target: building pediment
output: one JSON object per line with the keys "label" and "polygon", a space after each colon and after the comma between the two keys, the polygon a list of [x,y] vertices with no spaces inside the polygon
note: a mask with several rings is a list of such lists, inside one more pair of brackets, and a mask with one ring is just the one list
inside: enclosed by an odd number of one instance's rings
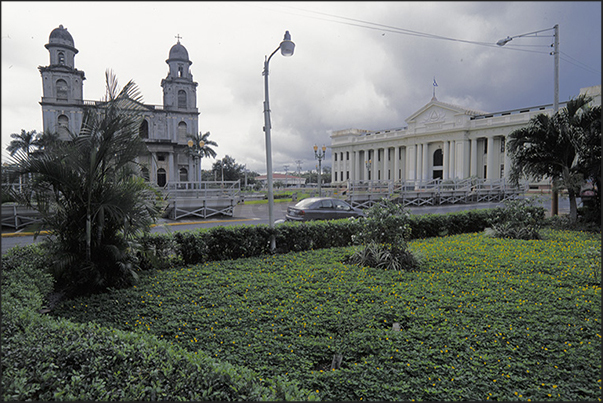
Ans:
{"label": "building pediment", "polygon": [[466,121],[471,116],[485,113],[485,112],[469,110],[458,106],[441,102],[434,98],[426,105],[407,118],[406,121],[409,127],[434,126],[438,126],[447,123],[460,123],[459,119],[462,120],[461,116],[466,116]]}

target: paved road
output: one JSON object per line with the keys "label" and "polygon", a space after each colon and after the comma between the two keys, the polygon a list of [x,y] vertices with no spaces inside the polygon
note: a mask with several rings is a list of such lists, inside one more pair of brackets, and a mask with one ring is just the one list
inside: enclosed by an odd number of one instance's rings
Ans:
{"label": "paved road", "polygon": [[[234,209],[233,217],[216,216],[205,219],[184,219],[177,221],[162,219],[152,228],[151,233],[167,233],[177,231],[182,231],[226,225],[247,225],[268,224],[268,204],[239,204]],[[412,207],[408,208],[412,214],[435,214],[474,209],[502,206],[502,203],[473,203],[471,204],[462,204]],[[36,240],[31,233],[17,232],[5,232],[3,227],[2,240],[2,254],[12,247],[19,245],[25,245],[37,242],[43,239],[45,235],[39,235]],[[296,203],[274,203],[274,221],[284,218],[288,206]],[[569,210],[569,202],[567,197],[560,197],[559,202],[559,214],[567,214]],[[549,210],[551,204],[549,195],[544,195],[540,204]]]}

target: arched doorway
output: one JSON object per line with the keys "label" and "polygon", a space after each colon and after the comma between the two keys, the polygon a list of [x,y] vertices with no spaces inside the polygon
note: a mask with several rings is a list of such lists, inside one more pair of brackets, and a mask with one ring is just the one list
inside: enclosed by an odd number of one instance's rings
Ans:
{"label": "arched doorway", "polygon": [[438,148],[433,154],[433,174],[432,178],[435,179],[443,179],[443,155],[442,150]]}
{"label": "arched doorway", "polygon": [[167,179],[166,173],[165,169],[161,168],[157,170],[157,184],[159,187],[163,187],[166,185]]}

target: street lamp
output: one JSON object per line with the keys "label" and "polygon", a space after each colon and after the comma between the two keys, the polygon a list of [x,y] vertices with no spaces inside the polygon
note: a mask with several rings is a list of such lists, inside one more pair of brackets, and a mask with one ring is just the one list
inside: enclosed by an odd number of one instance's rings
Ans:
{"label": "street lamp", "polygon": [[[293,56],[295,45],[291,40],[290,32],[286,30],[283,40],[275,50],[271,53],[269,57],[265,57],[264,67],[263,71],[265,95],[264,106],[264,127],[266,146],[267,176],[268,198],[269,222],[270,228],[274,227],[274,210],[273,206],[274,202],[273,187],[272,157],[271,154],[271,127],[270,118],[269,95],[268,79],[269,71],[269,62],[273,55],[280,49],[282,55],[286,57]],[[274,251],[276,247],[274,236],[271,236],[271,250]]]}
{"label": "street lamp", "polygon": [[[559,27],[557,23],[553,28],[546,29],[532,32],[511,37],[508,36],[504,39],[499,40],[496,44],[499,46],[503,46],[515,38],[524,37],[537,37],[539,33],[554,30],[554,42],[552,46],[553,50],[550,54],[554,56],[554,100],[553,105],[554,113],[558,112],[559,106],[559,31]],[[551,212],[552,215],[558,215],[558,195],[556,190],[552,189]]]}
{"label": "street lamp", "polygon": [[189,139],[187,143],[191,154],[196,162],[197,158],[199,160],[197,176],[199,177],[197,179],[200,183],[201,179],[201,159],[203,156],[203,148],[205,144],[204,140],[200,140],[197,144],[191,139]]}
{"label": "street lamp", "polygon": [[315,144],[313,148],[314,150],[315,155],[315,159],[318,159],[318,194],[320,198],[321,196],[321,187],[322,177],[321,166],[321,162],[325,157],[326,146],[324,144],[322,147],[322,151],[318,151],[318,146]]}

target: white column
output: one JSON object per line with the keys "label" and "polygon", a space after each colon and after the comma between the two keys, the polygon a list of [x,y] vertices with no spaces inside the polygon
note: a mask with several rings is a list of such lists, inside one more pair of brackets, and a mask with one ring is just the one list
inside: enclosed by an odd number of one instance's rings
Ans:
{"label": "white column", "polygon": [[422,166],[422,161],[423,151],[422,153],[423,148],[423,144],[417,144],[416,147],[416,178],[419,182],[423,180]]}
{"label": "white column", "polygon": [[487,138],[487,168],[486,175],[487,175],[486,179],[490,180],[495,178],[494,155],[495,155],[494,148],[494,140],[492,136],[491,136]]}
{"label": "white column", "polygon": [[454,140],[450,141],[449,171],[449,178],[452,179],[456,178],[457,175],[456,170],[456,158],[455,154],[456,144]]}
{"label": "white column", "polygon": [[400,153],[400,148],[401,147],[397,146],[393,148],[394,157],[394,171],[393,180],[395,181],[400,179],[399,171],[399,167],[400,157],[399,159]]}
{"label": "white column", "polygon": [[406,159],[406,166],[407,178],[409,181],[413,181],[416,179],[415,164],[416,145],[409,145],[411,146],[407,146],[406,153],[407,158]]}
{"label": "white column", "polygon": [[423,147],[422,166],[423,180],[427,181],[431,178],[430,177],[428,170],[429,165],[428,144],[424,142]]}
{"label": "white column", "polygon": [[379,150],[376,148],[374,148],[373,151],[372,163],[371,168],[372,171],[371,176],[371,180],[377,180],[377,174],[379,161],[378,160],[379,155],[378,154]]}
{"label": "white column", "polygon": [[156,183],[157,181],[157,156],[155,152],[151,152],[151,166],[150,179],[151,183]]}
{"label": "white column", "polygon": [[353,152],[353,168],[351,181],[356,181],[360,180],[360,153],[358,150]]}
{"label": "white column", "polygon": [[444,141],[443,144],[443,180],[447,180],[449,177],[449,148],[450,142],[448,141]]}
{"label": "white column", "polygon": [[477,162],[477,139],[471,139],[470,144],[470,176],[476,176],[478,175]]}
{"label": "white column", "polygon": [[[508,179],[509,177],[511,166],[511,161],[509,153],[506,151],[506,147],[505,145],[504,158],[504,177]],[[506,143],[506,138],[505,141]]]}
{"label": "white column", "polygon": [[168,156],[168,161],[170,173],[169,171],[169,177],[168,181],[173,182],[177,181],[176,180],[176,175],[178,172],[178,181],[179,179],[179,170],[177,173],[177,168],[174,163],[174,153],[169,151]]}

